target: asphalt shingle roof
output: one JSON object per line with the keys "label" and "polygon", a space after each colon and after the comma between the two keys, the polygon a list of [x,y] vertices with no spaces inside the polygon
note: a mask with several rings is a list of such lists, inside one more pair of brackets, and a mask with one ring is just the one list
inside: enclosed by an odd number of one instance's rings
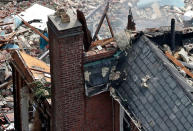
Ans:
{"label": "asphalt shingle roof", "polygon": [[[124,104],[129,111],[133,113],[136,119],[141,123],[144,130],[151,131],[193,131],[193,98],[190,92],[193,89],[185,82],[185,78],[182,77],[176,69],[169,61],[158,47],[154,44],[147,38],[145,36],[141,36],[137,41],[127,52],[127,55],[121,63],[119,63],[120,67],[118,67],[121,72],[126,72],[126,78],[119,86],[115,87],[117,94],[121,97],[123,101],[126,101],[126,105]],[[142,79],[147,76],[151,78],[146,82],[149,87],[142,87]]]}

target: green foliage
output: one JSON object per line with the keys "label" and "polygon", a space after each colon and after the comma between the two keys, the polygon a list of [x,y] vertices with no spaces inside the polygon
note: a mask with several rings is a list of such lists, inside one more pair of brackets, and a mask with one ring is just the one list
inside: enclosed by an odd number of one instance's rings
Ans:
{"label": "green foliage", "polygon": [[45,80],[40,80],[42,81],[36,81],[30,84],[33,84],[34,86],[33,90],[34,94],[37,99],[45,98],[49,98],[51,94],[51,87],[49,82],[45,82]]}

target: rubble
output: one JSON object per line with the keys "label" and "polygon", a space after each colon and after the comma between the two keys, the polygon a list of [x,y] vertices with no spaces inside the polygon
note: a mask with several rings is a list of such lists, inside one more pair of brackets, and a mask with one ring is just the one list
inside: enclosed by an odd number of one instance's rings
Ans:
{"label": "rubble", "polygon": [[[12,75],[12,70],[10,64],[11,59],[12,59],[10,55],[11,49],[14,49],[21,50],[35,57],[37,57],[41,56],[44,52],[45,51],[40,49],[40,41],[41,37],[45,37],[42,35],[34,33],[35,28],[30,28],[24,24],[23,25],[21,18],[17,14],[21,14],[23,18],[33,26],[37,27],[41,26],[43,30],[38,31],[43,33],[45,26],[47,26],[46,21],[47,23],[47,15],[51,14],[50,13],[49,11],[44,11],[45,15],[39,14],[39,18],[37,18],[37,14],[33,19],[31,16],[33,15],[29,14],[28,14],[30,9],[32,9],[28,7],[33,6],[32,10],[33,9],[32,13],[34,13],[34,9],[38,12],[37,8],[38,9],[42,10],[42,8],[51,10],[51,13],[54,13],[54,5],[50,6],[53,2],[43,3],[45,2],[39,1],[35,2],[35,4],[27,1],[20,2],[18,3],[14,1],[13,2],[5,3],[0,9],[0,65],[0,130],[4,131],[5,130],[14,130],[14,119],[13,98]],[[42,19],[42,21],[38,23],[37,21],[32,21],[35,19]],[[46,79],[50,79],[50,75],[46,74]],[[51,9],[47,8],[44,6],[51,7],[53,8]],[[31,17],[30,21],[27,17]]]}
{"label": "rubble", "polygon": [[149,87],[147,83],[147,82],[151,77],[148,75],[146,75],[143,79],[142,77],[142,81],[141,86],[147,88]]}
{"label": "rubble", "polygon": [[[81,10],[85,15],[83,23],[85,27],[85,31],[87,34],[87,46],[84,53],[84,56],[90,56],[99,55],[111,51],[115,53],[118,47],[123,51],[130,47],[132,44],[132,39],[141,31],[148,30],[149,33],[159,32],[162,27],[169,26],[171,17],[176,19],[176,26],[180,28],[193,26],[193,17],[191,1],[182,2],[182,0],[168,1],[155,0],[155,1],[150,0],[146,1],[142,0],[141,1],[133,0],[116,0],[118,1],[111,0],[105,8],[105,2],[101,0],[88,0],[84,1],[71,0],[67,0],[65,4],[66,8],[71,8],[77,15],[76,9]],[[48,43],[49,41],[47,31],[47,16],[50,14],[54,14],[58,4],[64,4],[62,1],[49,2],[37,1],[35,3],[26,1],[18,3],[14,1],[6,4],[0,8],[0,49],[4,51],[0,51],[0,110],[0,124],[4,125],[0,127],[0,130],[10,130],[14,129],[13,120],[13,91],[11,83],[12,83],[12,71],[9,62],[11,58],[9,53],[12,52],[11,49],[16,49],[21,51],[20,53],[24,58],[27,65],[35,80],[38,80],[42,83],[35,83],[38,85],[34,93],[37,98],[43,97],[50,98],[50,85],[46,89],[45,86],[46,82],[50,82],[49,56]],[[189,85],[193,86],[193,41],[190,39],[182,41],[183,45],[180,49],[174,52],[168,45],[171,43],[165,43],[162,47],[167,52],[166,54],[178,69],[181,74],[186,78]],[[56,10],[56,14],[62,18],[64,22],[70,22],[70,19],[65,9]],[[147,82],[150,78],[150,76],[146,76],[142,80],[141,86],[148,88]],[[46,62],[48,65],[40,63],[40,65],[32,65],[38,61],[33,62],[33,58],[37,58]],[[110,79],[115,80],[120,78],[120,72],[115,72]],[[103,68],[103,76],[105,76],[109,70],[108,68]],[[89,79],[89,72],[85,73],[86,79]],[[130,17],[132,18],[130,25],[127,23]],[[146,36],[153,37],[149,34],[145,33]],[[43,64],[45,68],[40,68]],[[51,103],[49,98],[48,100],[50,104]],[[130,13],[129,18],[127,17]]]}
{"label": "rubble", "polygon": [[184,49],[183,47],[178,53],[178,54],[187,64],[189,61],[188,53],[184,50]]}
{"label": "rubble", "polygon": [[188,11],[184,13],[184,18],[183,16],[184,21],[188,21],[192,20],[193,16],[193,11],[189,10],[191,11]]}
{"label": "rubble", "polygon": [[[0,13],[0,43],[0,49],[21,49],[26,51],[27,52],[30,50],[37,50],[38,53],[39,54],[34,54],[34,52],[30,53],[33,55],[37,56],[41,55],[41,51],[38,51],[39,49],[39,42],[40,36],[47,40],[48,41],[47,37],[41,34],[45,30],[47,26],[46,21],[47,23],[47,15],[53,14],[56,7],[55,6],[54,2],[49,2],[45,3],[44,1],[35,1],[31,2],[27,1],[19,2],[14,1],[6,4],[1,8]],[[34,31],[40,35],[34,35],[33,31]],[[30,26],[35,28],[30,29],[28,25],[32,25]],[[40,31],[39,31],[35,29],[40,29]],[[10,46],[5,46],[8,44]],[[21,23],[24,22],[25,24]],[[35,14],[37,15],[32,15]]]}

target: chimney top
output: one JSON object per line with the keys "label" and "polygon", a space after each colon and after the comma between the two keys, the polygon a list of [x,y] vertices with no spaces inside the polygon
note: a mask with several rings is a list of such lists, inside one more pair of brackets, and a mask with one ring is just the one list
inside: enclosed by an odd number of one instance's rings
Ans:
{"label": "chimney top", "polygon": [[81,25],[81,23],[77,20],[77,16],[73,13],[73,11],[69,9],[68,11],[67,9],[67,13],[70,18],[70,21],[68,22],[62,22],[62,21],[61,17],[57,16],[56,14],[48,16],[49,18],[55,26],[59,32],[60,31],[67,30],[73,28],[80,27]]}

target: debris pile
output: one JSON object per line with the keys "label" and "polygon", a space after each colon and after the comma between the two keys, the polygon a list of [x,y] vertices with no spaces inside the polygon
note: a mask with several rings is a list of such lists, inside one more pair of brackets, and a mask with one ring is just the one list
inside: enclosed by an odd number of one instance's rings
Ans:
{"label": "debris pile", "polygon": [[[44,6],[46,6],[50,7],[51,1],[50,3],[40,2],[33,3],[26,1],[18,3],[14,1],[13,1],[1,7],[0,14],[0,49],[21,49],[32,55],[37,57],[37,56],[41,54],[41,49],[45,48],[44,47],[44,45],[42,48],[40,47],[41,37],[47,36],[46,24],[47,20],[47,15],[54,13],[55,11],[46,7]],[[38,34],[36,29],[40,29],[39,33],[40,33],[45,35],[42,35]],[[29,28],[29,24],[30,25],[36,28],[34,28]],[[55,8],[54,4],[53,6],[53,10]],[[34,14],[40,14],[38,15],[32,15]],[[36,13],[38,11],[41,13]],[[42,14],[41,12],[40,10],[42,10]]]}
{"label": "debris pile", "polygon": [[14,105],[13,100],[13,96],[11,95],[12,93],[11,88],[7,89],[6,88],[6,92],[5,90],[1,90],[0,105],[0,126],[1,124],[0,130],[13,130],[14,128],[14,113],[13,106],[14,108],[13,103]]}
{"label": "debris pile", "polygon": [[[49,56],[45,60],[44,57],[48,56],[49,50],[47,24],[47,16],[54,13],[62,18],[63,22],[70,22],[69,16],[66,13],[66,8],[72,9],[75,15],[77,13],[79,20],[83,26],[84,36],[84,44],[85,49],[84,56],[89,57],[87,56],[103,55],[109,51],[115,53],[118,47],[123,50],[130,46],[133,37],[141,31],[148,29],[149,33],[145,34],[152,38],[151,33],[159,32],[157,29],[164,26],[169,26],[171,17],[176,19],[176,26],[180,28],[193,26],[193,14],[191,1],[185,0],[183,3],[182,0],[172,0],[172,2],[166,2],[166,0],[146,0],[148,1],[140,0],[112,0],[107,4],[102,0],[85,0],[81,1],[73,0],[68,0],[65,2],[59,0],[55,0],[51,2],[38,1],[34,2],[25,1],[18,3],[14,1],[3,5],[0,9],[0,49],[4,51],[0,51],[0,126],[1,124],[0,130],[10,130],[14,128],[13,121],[13,89],[11,84],[12,82],[12,72],[9,61],[11,60],[9,52],[15,52],[10,49],[16,49],[22,51],[16,54],[25,57],[24,61],[29,67],[35,80],[50,82],[49,66],[45,64],[49,64]],[[193,39],[183,40],[183,46],[179,50],[172,54],[172,52],[167,45],[166,54],[170,60],[174,63],[190,85],[193,86]],[[39,98],[42,96],[50,97],[50,85],[46,89],[39,83],[35,83],[39,85],[34,91],[36,96]],[[134,18],[132,25],[137,27],[132,27],[133,30],[125,30],[128,26],[128,19]],[[150,76],[146,76],[143,80],[142,86],[148,88],[147,82]],[[43,59],[46,62],[43,64],[39,61]],[[66,7],[64,8],[60,8],[59,4]],[[38,67],[33,65],[38,63],[39,63]],[[32,58],[34,57],[38,58],[39,60]],[[75,10],[82,10],[79,12]],[[39,68],[43,66],[45,68]]]}
{"label": "debris pile", "polygon": [[[55,5],[53,2],[48,2],[46,3],[42,1],[38,1],[34,3],[28,1],[18,2],[15,1],[7,3],[0,3],[2,5],[0,9],[0,66],[0,130],[4,131],[9,130],[14,130],[14,111],[13,98],[12,75],[12,69],[10,65],[10,61],[12,60],[10,53],[12,52],[12,49],[16,49],[26,53],[34,57],[39,57],[47,50],[46,45],[49,43],[44,40],[44,35],[47,39],[47,32],[46,28],[47,16],[48,11],[44,11],[45,14],[38,17],[33,16],[32,18],[33,14],[28,14],[35,10],[40,11],[37,9],[46,9],[54,13]],[[25,22],[26,22],[36,28],[30,28]],[[42,36],[36,32],[36,30],[43,34]],[[52,7],[52,9],[48,8]]]}
{"label": "debris pile", "polygon": [[8,61],[7,61],[10,57],[8,52],[6,51],[1,51],[0,54],[0,126],[0,130],[9,130],[14,129],[14,124],[13,126],[14,119],[13,102],[13,98],[12,93],[13,95],[13,89],[11,83],[12,83],[12,79],[11,67],[9,65]]}
{"label": "debris pile", "polygon": [[178,49],[178,50],[173,53],[172,53],[170,49],[168,48],[166,52],[166,56],[167,56],[170,61],[171,59],[171,61],[178,70],[182,76],[186,78],[186,82],[192,87],[193,87],[193,57],[192,53],[193,47],[193,43],[191,39],[187,39],[189,40],[184,40],[183,42],[183,46]]}

